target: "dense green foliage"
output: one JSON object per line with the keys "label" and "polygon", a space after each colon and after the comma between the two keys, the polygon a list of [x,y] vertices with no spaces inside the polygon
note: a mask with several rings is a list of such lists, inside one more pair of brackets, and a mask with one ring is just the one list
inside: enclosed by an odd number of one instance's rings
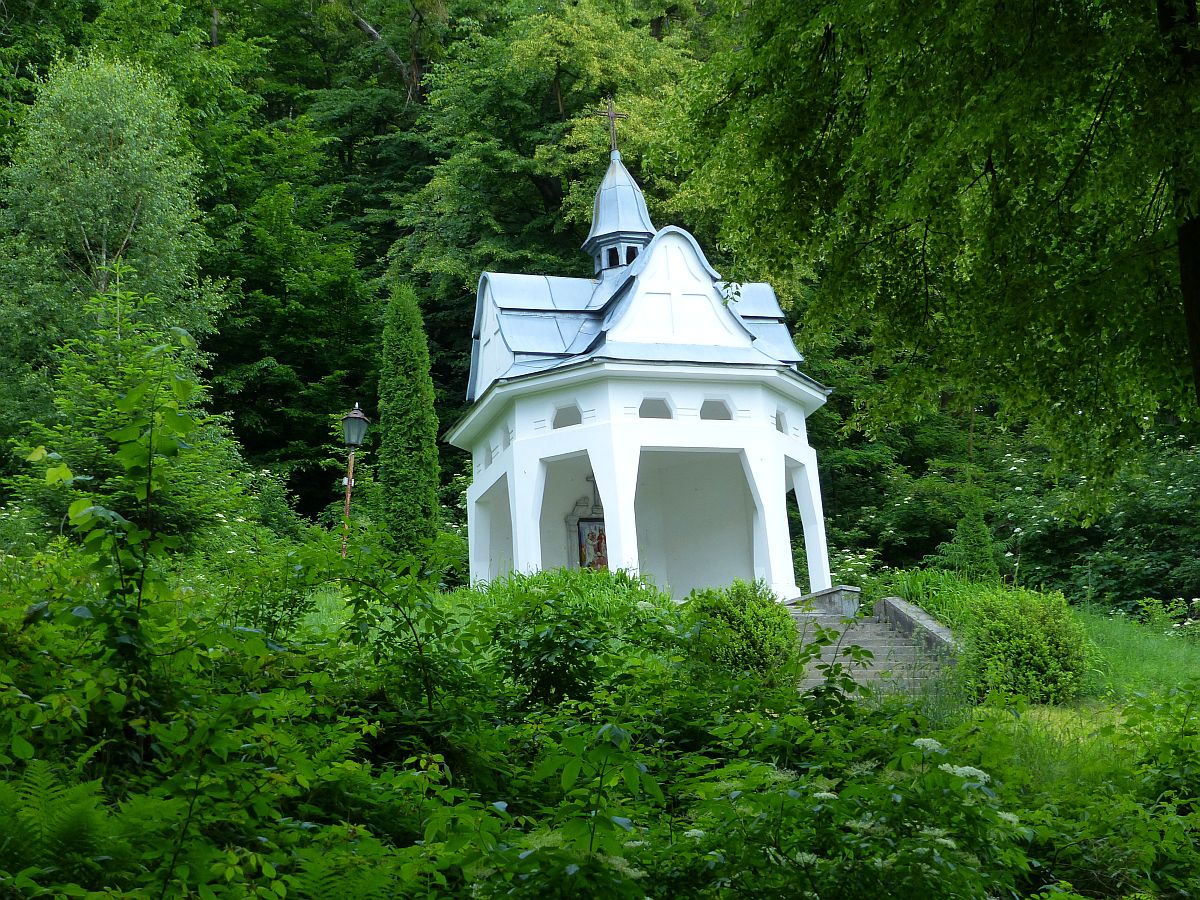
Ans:
{"label": "dense green foliage", "polygon": [[948,388],[977,403],[999,398],[1007,415],[1028,417],[1059,453],[1097,472],[1113,471],[1117,454],[1161,414],[1196,421],[1200,391],[1200,193],[1195,97],[1200,80],[1195,2],[1091,4],[1073,1],[1045,11],[1037,2],[936,3],[917,8],[903,2],[800,4],[777,0],[739,4],[727,48],[701,81],[671,144],[691,172],[680,202],[716,224],[719,241],[737,250],[750,274],[769,272],[803,298],[807,337],[869,334],[878,365],[889,366],[888,377],[861,398],[884,424],[938,410]]}
{"label": "dense green foliage", "polygon": [[[1107,758],[1090,790],[1055,782],[1013,761],[1030,749],[999,722],[982,730],[977,722],[937,729],[903,700],[874,705],[847,698],[839,680],[804,696],[744,668],[715,666],[682,607],[625,576],[586,571],[515,578],[486,590],[440,596],[422,573],[395,565],[370,535],[360,535],[348,561],[326,536],[295,546],[296,591],[342,594],[332,631],[309,619],[273,633],[229,627],[221,611],[228,586],[197,601],[198,571],[160,580],[156,603],[130,611],[139,626],[136,653],[123,652],[106,607],[123,604],[107,553],[59,543],[32,560],[4,558],[0,686],[0,806],[16,831],[0,855],[3,887],[36,897],[90,888],[137,898],[193,892],[205,896],[512,896],[758,896],[808,890],[824,897],[1030,896],[1071,883],[1084,896],[1118,896],[1137,889],[1182,895],[1196,887],[1195,815],[1185,804],[1195,787],[1194,694],[1141,702],[1124,713],[1134,728],[1110,733],[1123,773]],[[39,619],[24,616],[24,605],[50,588],[57,599]],[[230,564],[249,574],[256,559],[235,556]]]}
{"label": "dense green foliage", "polygon": [[[595,0],[377,0],[307,4],[98,0],[5,7],[0,123],[0,894],[17,896],[380,897],[1181,897],[1199,894],[1197,690],[1148,677],[1146,658],[1168,660],[1175,683],[1196,667],[1183,601],[1200,595],[1200,440],[1184,362],[1195,211],[1195,3],[936,6],[917,15],[899,4]],[[927,717],[922,700],[861,698],[841,663],[803,695],[792,683],[830,635],[800,650],[791,618],[755,584],[700,593],[682,607],[627,573],[551,572],[460,590],[464,456],[435,444],[437,427],[462,411],[476,280],[483,269],[586,275],[581,244],[609,144],[597,107],[610,94],[624,114],[618,138],[657,223],[688,226],[725,274],[776,283],[806,353],[805,371],[839,389],[807,425],[821,458],[836,578],[854,583],[886,567],[931,563],[972,577],[1002,577],[1142,614],[1148,626],[1091,614],[1089,628],[1138,629],[1139,642],[1098,639],[1107,658],[1098,662],[1061,599],[926,572],[907,579],[962,599],[963,671],[977,693],[1062,700],[1093,670],[1126,705],[1081,710],[1088,732],[1055,746],[1022,715],[966,708]],[[335,534],[310,522],[336,498],[345,460],[330,424],[357,399],[378,423],[362,452],[346,559]]]}
{"label": "dense green foliage", "polygon": [[1069,597],[1110,605],[1135,614],[1146,597],[1162,602],[1200,597],[1200,526],[1200,452],[1195,441],[1180,433],[1157,435],[1123,468],[1112,486],[1106,511],[1086,527],[1057,513],[1089,486],[1072,477],[1052,486],[1045,481],[1041,459],[1008,456],[1007,496],[1001,502],[997,516],[1023,582],[1065,592]]}
{"label": "dense green foliage", "polygon": [[434,408],[435,396],[429,372],[429,352],[416,297],[410,286],[400,284],[393,291],[386,310],[380,350],[379,415],[380,432],[378,465],[384,521],[400,552],[415,553],[431,540],[438,523],[438,422]]}
{"label": "dense green foliage", "polygon": [[1045,594],[992,582],[973,582],[959,576],[935,570],[916,570],[900,574],[897,585],[902,596],[951,627],[963,646],[957,665],[966,688],[978,699],[994,694],[1023,697],[1035,703],[1061,703],[1077,697],[1097,655],[1081,624],[1076,620],[1061,593]]}
{"label": "dense green foliage", "polygon": [[694,591],[685,602],[684,615],[696,631],[696,643],[700,653],[712,662],[733,672],[752,672],[770,682],[781,683],[797,677],[799,654],[796,638],[796,624],[788,610],[764,583],[736,581],[728,588]]}
{"label": "dense green foliage", "polygon": [[[30,418],[44,422],[51,417],[51,382],[57,366],[53,348],[65,341],[85,340],[92,325],[85,300],[108,287],[115,264],[121,264],[126,288],[155,294],[160,300],[143,311],[161,326],[184,327],[198,334],[211,327],[218,302],[211,290],[202,290],[196,275],[202,241],[194,184],[195,160],[185,144],[180,116],[164,80],[151,70],[92,56],[76,65],[59,65],[40,87],[0,187],[0,435],[11,436]],[[12,469],[10,460],[2,460],[0,471]]]}

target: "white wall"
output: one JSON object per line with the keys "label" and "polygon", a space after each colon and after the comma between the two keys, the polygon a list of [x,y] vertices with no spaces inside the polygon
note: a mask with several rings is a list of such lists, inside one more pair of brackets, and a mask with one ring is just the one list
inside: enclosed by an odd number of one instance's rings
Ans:
{"label": "white wall", "polygon": [[674,597],[683,598],[694,588],[725,586],[735,579],[754,580],[753,543],[754,507],[739,455],[735,452],[644,451],[641,457],[636,502],[641,568],[661,586],[669,586]]}

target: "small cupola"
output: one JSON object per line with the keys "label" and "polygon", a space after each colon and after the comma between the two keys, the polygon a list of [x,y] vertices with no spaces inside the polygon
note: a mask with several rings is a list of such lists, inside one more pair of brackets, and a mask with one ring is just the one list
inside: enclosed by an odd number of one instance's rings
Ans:
{"label": "small cupola", "polygon": [[595,197],[592,226],[582,249],[593,257],[596,273],[626,265],[633,261],[654,236],[655,228],[650,219],[642,192],[622,162],[620,152],[612,149],[610,164]]}

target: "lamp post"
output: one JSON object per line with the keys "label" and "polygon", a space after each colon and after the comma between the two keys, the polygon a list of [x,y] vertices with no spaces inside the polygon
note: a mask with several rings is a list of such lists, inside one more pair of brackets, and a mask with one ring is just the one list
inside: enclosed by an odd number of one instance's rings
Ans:
{"label": "lamp post", "polygon": [[354,408],[342,417],[342,423],[344,440],[349,452],[346,481],[343,537],[341,549],[341,557],[346,558],[349,529],[349,520],[354,471],[355,450],[363,444],[369,423],[369,421],[356,402]]}

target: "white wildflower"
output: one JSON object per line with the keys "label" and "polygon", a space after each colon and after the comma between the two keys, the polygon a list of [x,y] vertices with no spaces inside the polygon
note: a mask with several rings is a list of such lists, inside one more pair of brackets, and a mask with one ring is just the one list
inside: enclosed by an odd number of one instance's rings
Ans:
{"label": "white wildflower", "polygon": [[1014,813],[1001,811],[997,813],[998,817],[1003,821],[1011,825],[1015,826],[1019,824],[1019,819]]}
{"label": "white wildflower", "polygon": [[990,775],[974,767],[968,766],[954,766],[948,763],[939,766],[940,770],[961,778],[976,780],[983,784],[990,782]]}
{"label": "white wildflower", "polygon": [[818,800],[827,801],[836,800],[838,795],[835,793],[828,791],[821,791],[814,793],[813,797]]}
{"label": "white wildflower", "polygon": [[913,746],[921,750],[925,753],[941,753],[945,752],[943,746],[937,740],[930,738],[917,738],[912,743]]}
{"label": "white wildflower", "polygon": [[694,840],[699,840],[705,836],[705,832],[700,829],[691,829],[684,832],[684,836]]}

